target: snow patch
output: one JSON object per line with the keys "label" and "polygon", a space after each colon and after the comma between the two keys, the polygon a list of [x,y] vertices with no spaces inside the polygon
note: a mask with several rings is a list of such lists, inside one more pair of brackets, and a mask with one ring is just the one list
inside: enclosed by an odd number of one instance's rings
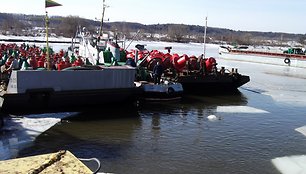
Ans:
{"label": "snow patch", "polygon": [[217,116],[213,115],[210,115],[206,118],[210,121],[217,121],[218,120]]}

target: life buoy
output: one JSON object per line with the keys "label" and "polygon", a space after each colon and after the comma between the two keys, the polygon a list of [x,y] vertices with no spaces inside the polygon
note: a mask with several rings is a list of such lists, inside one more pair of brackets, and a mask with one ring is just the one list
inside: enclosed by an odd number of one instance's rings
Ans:
{"label": "life buoy", "polygon": [[290,64],[291,60],[289,58],[285,58],[284,61],[285,64]]}

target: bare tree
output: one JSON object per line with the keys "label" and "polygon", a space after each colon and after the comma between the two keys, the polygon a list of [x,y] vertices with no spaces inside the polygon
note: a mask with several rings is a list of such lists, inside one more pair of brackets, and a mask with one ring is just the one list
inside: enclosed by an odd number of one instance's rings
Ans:
{"label": "bare tree", "polygon": [[183,42],[184,36],[186,36],[188,32],[188,27],[185,25],[175,24],[168,26],[168,35],[170,39],[175,41],[178,42]]}
{"label": "bare tree", "polygon": [[[59,33],[64,36],[67,37],[74,37],[78,26],[86,26],[86,22],[82,19],[77,16],[70,16],[62,18],[62,20],[58,29]],[[87,26],[87,29],[89,29],[89,26]]]}
{"label": "bare tree", "polygon": [[9,31],[14,34],[20,34],[23,32],[21,31],[25,29],[29,26],[25,24],[25,22],[18,20],[19,19],[12,16],[7,16],[6,18],[2,19],[1,25],[1,29],[5,31]]}
{"label": "bare tree", "polygon": [[304,36],[303,34],[300,38],[299,36],[299,43],[303,45],[305,45],[306,43],[306,33]]}

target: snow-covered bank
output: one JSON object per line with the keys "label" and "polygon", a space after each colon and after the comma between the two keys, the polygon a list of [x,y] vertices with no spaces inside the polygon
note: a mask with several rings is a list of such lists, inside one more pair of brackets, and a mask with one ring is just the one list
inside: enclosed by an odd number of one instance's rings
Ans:
{"label": "snow-covered bank", "polygon": [[[153,50],[157,50],[166,52],[165,46],[166,47],[172,47],[171,53],[176,53],[180,55],[185,54],[189,56],[193,55],[198,56],[204,53],[204,44],[202,43],[181,43],[169,42],[149,41],[134,41],[129,45],[130,41],[126,41],[126,46],[130,45],[129,46],[126,50],[135,49],[135,45],[139,44],[146,45],[146,47],[149,51]],[[206,57],[217,57],[218,55],[218,51],[219,45],[213,44],[206,44]]]}
{"label": "snow-covered bank", "polygon": [[[33,37],[35,36],[21,36],[5,35],[0,35],[0,40],[10,40],[8,39],[15,40],[20,40],[37,41],[46,41],[46,37],[39,36]],[[48,37],[49,42],[50,41],[57,42],[71,42],[72,39],[71,38],[61,37]]]}
{"label": "snow-covered bank", "polygon": [[[46,47],[46,38],[44,37],[37,37],[19,36],[11,36],[0,35],[0,44],[3,43],[15,43],[18,45],[25,43],[31,45],[35,45],[39,47]],[[49,37],[48,40],[50,41],[49,46],[54,49],[53,50],[57,52],[62,49],[64,50],[68,50],[68,47],[71,46],[71,42],[72,40],[71,38],[59,37]],[[20,42],[8,41],[6,40],[22,40],[25,42]],[[35,41],[39,41],[40,42],[35,42]],[[29,42],[30,41],[32,42]]]}

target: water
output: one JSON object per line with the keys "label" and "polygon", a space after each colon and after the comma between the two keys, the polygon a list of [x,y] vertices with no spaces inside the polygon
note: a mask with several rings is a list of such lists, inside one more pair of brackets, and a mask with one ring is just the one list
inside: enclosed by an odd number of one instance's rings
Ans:
{"label": "water", "polygon": [[[53,152],[63,149],[69,150],[78,157],[83,158],[96,157],[102,162],[102,172],[125,173],[153,173],[201,173],[218,174],[222,173],[249,174],[279,174],[278,170],[273,166],[271,159],[285,156],[306,154],[306,137],[294,129],[306,125],[305,103],[306,97],[306,89],[305,85],[306,73],[305,69],[229,61],[217,59],[219,66],[239,68],[240,73],[250,75],[251,81],[238,90],[241,92],[235,95],[205,96],[185,96],[182,101],[171,103],[157,103],[144,106],[138,110],[108,109],[99,108],[91,112],[79,113],[77,117],[62,121],[38,137],[32,147],[19,151],[19,157]],[[202,53],[202,44],[164,44],[152,42],[147,44],[149,49],[162,48],[166,46],[174,46],[173,52],[192,54],[198,55]],[[217,56],[217,46],[208,45],[207,56]],[[210,115],[215,115],[221,119],[213,122],[206,118]]]}

